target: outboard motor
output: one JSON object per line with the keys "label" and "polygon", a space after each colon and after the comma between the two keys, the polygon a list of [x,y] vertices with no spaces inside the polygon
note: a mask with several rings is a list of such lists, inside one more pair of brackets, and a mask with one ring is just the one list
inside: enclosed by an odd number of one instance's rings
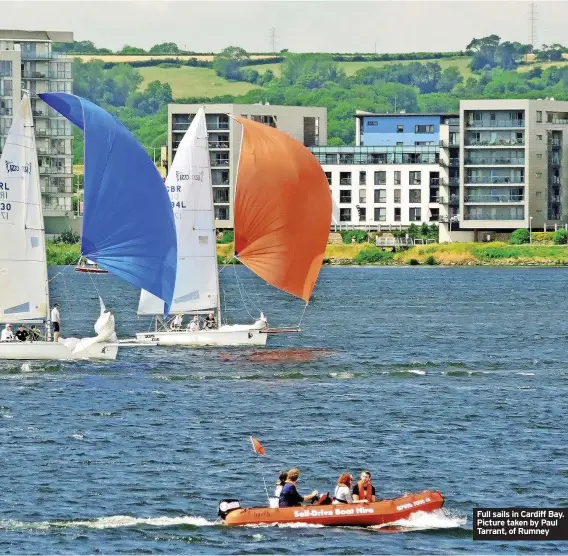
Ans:
{"label": "outboard motor", "polygon": [[234,510],[242,508],[238,499],[224,499],[219,502],[218,513],[219,517],[224,520],[229,513]]}

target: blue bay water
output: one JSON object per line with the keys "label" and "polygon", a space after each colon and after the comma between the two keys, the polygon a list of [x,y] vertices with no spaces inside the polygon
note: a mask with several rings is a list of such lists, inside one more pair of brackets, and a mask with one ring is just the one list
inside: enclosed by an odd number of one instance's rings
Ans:
{"label": "blue bay water", "polygon": [[[121,349],[116,363],[0,362],[0,553],[72,553],[335,554],[568,552],[566,543],[472,542],[472,507],[568,507],[566,405],[568,390],[568,327],[567,270],[543,268],[324,268],[303,321],[303,334],[274,337],[266,349]],[[218,500],[236,496],[245,505],[264,504],[263,474],[271,490],[280,468],[301,467],[300,490],[332,491],[339,473],[370,468],[379,497],[391,497],[428,488],[440,490],[446,497],[444,514],[416,519],[404,532],[388,534],[364,529],[301,527],[225,527],[215,522]],[[149,319],[135,317],[138,292],[111,276],[79,275],[65,268],[50,269],[52,297],[60,302],[64,336],[91,334],[98,309],[97,288],[116,318],[119,335],[126,338],[150,327]],[[273,326],[297,324],[304,304],[269,287],[241,267],[227,267],[221,275],[230,320],[250,322],[242,297],[254,318],[262,307]],[[264,458],[253,455],[248,438],[252,433],[268,451]]]}

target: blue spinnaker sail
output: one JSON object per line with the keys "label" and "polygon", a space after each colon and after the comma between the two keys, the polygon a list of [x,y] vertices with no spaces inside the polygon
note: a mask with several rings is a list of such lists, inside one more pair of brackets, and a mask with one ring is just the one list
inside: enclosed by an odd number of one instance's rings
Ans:
{"label": "blue spinnaker sail", "polygon": [[103,109],[86,99],[66,93],[45,93],[39,95],[47,104],[84,131],[85,155],[84,211],[82,233],[81,254],[117,276],[151,293],[164,300],[166,314],[172,301],[177,269],[177,240],[172,206],[162,178],[154,164],[144,149],[122,123]]}

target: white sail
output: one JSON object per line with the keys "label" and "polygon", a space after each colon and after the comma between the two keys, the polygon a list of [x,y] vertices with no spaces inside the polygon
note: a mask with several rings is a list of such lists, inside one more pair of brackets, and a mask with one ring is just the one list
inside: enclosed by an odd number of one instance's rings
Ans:
{"label": "white sail", "polygon": [[46,319],[48,310],[48,284],[42,208],[35,139],[32,114],[29,98],[24,96],[14,117],[0,160],[0,322],[11,323],[34,319]]}
{"label": "white sail", "polygon": [[[207,130],[204,109],[200,108],[179,146],[166,180],[166,186],[171,199],[175,217],[177,236],[178,261],[173,303],[169,313],[189,313],[196,311],[216,308],[219,304],[219,288],[210,165]],[[163,315],[164,302],[143,289],[141,295],[138,310],[139,315]]]}

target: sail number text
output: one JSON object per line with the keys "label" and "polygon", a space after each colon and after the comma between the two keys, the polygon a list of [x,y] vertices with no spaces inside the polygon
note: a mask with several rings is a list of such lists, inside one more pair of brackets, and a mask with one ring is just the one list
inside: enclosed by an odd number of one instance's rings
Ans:
{"label": "sail number text", "polygon": [[[0,220],[8,220],[8,212],[12,209],[11,203],[7,202],[0,202]],[[3,182],[0,182],[0,199],[8,200],[8,193],[7,193],[10,189],[7,183]]]}

